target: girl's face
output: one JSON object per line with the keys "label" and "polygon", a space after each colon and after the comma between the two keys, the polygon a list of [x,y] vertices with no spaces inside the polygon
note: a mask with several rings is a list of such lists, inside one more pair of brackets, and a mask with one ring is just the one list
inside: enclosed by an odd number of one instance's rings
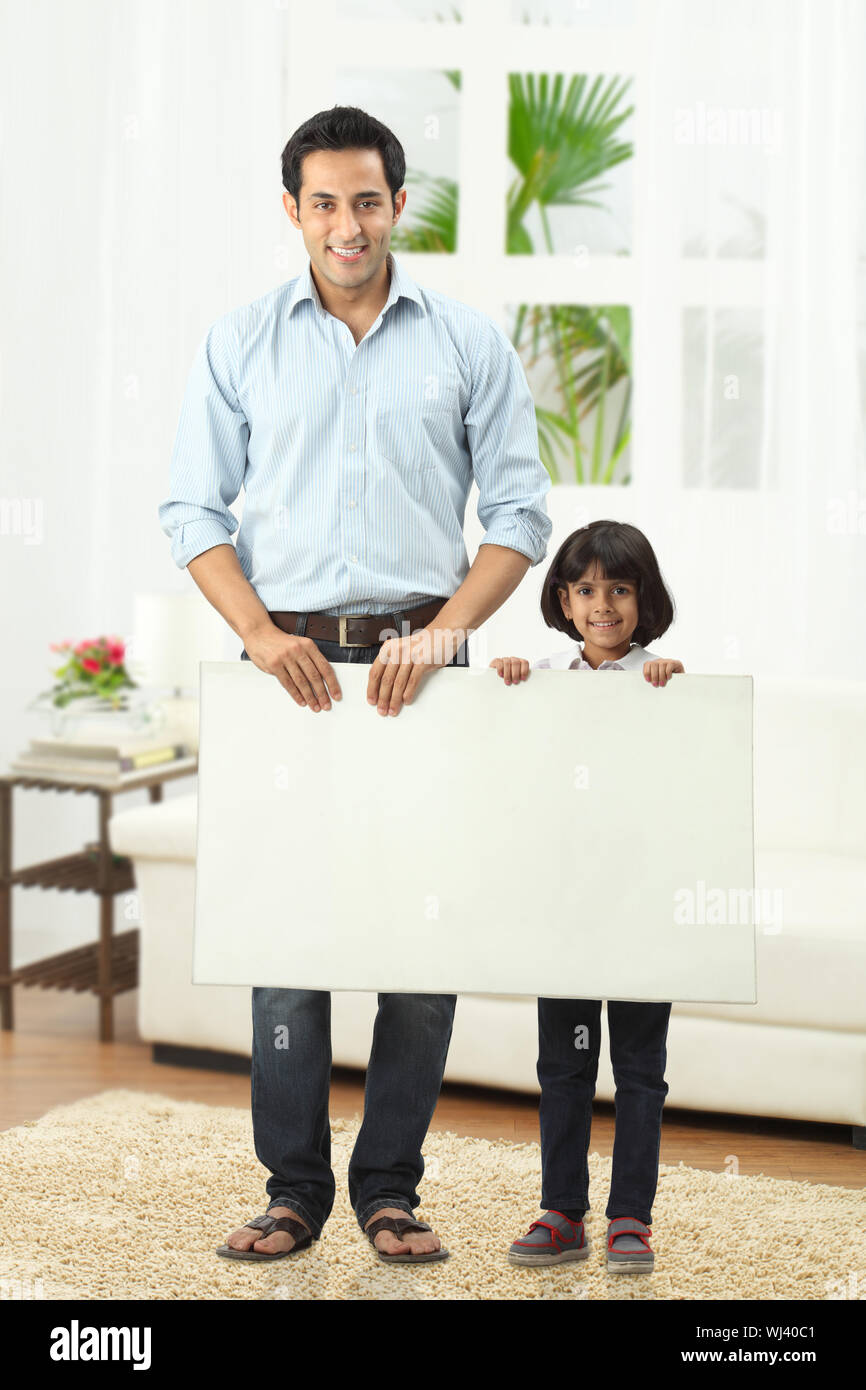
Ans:
{"label": "girl's face", "polygon": [[567,590],[559,586],[558,593],[564,615],[571,620],[583,639],[586,650],[599,655],[599,659],[615,660],[628,651],[630,642],[639,620],[638,585],[634,580],[600,577],[596,564],[586,570],[580,580],[568,583]]}

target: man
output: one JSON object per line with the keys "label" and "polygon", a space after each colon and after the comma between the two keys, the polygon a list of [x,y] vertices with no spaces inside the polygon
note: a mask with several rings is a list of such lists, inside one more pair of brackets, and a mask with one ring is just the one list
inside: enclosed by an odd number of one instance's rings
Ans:
{"label": "man", "polygon": [[[310,257],[305,273],[215,322],[199,347],[186,391],[173,455],[170,496],[160,507],[160,523],[172,541],[172,554],[244,642],[243,656],[278,680],[298,706],[324,713],[342,694],[331,662],[358,661],[371,665],[366,696],[381,716],[398,716],[430,671],[463,663],[467,636],[494,613],[545,553],[551,526],[543,501],[551,482],[538,456],[534,407],[519,360],[504,332],[486,315],[436,292],[420,290],[389,252],[390,237],[406,203],[404,151],[390,130],[356,107],[333,107],[304,122],[282,151],[284,206]],[[237,1228],[219,1252],[231,1258],[278,1258],[317,1239],[334,1203],[328,1108],[330,1065],[330,995],[324,991],[253,989],[252,1108],[256,1153],[270,1172],[268,1217],[287,1220]],[[452,1029],[455,996],[380,994],[366,1085],[365,1114],[349,1169],[349,1194],[358,1222],[384,1258],[411,1261],[444,1257],[437,1233],[411,1220],[423,1167],[421,1149],[438,1097]],[[485,538],[470,569],[462,532],[463,515],[474,474]],[[244,486],[246,502],[235,549],[230,538],[239,524],[229,508]],[[291,1046],[275,1050],[274,1029],[288,1024]],[[376,890],[382,865],[370,864],[370,882],[358,891]]]}

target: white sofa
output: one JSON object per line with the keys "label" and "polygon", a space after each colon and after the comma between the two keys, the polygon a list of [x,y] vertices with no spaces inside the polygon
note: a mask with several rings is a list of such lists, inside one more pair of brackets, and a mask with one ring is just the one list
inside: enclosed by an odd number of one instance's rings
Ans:
{"label": "white sofa", "polygon": [[[668,1046],[669,1106],[850,1124],[858,1148],[866,1142],[866,683],[755,678],[756,889],[783,893],[783,924],[756,929],[758,1000],[756,1005],[674,1004]],[[251,1055],[250,991],[246,988],[191,985],[196,793],[114,814],[109,824],[113,849],[134,859],[141,920],[139,1029],[163,1060],[180,1058],[176,1049],[195,1049],[202,1065]],[[536,1092],[536,1013],[533,999],[466,995],[459,998],[445,1079]],[[376,1004],[374,995],[334,993],[332,1015],[334,1064],[365,1067]],[[613,1099],[611,1065],[603,1048],[597,1092],[600,1099]]]}

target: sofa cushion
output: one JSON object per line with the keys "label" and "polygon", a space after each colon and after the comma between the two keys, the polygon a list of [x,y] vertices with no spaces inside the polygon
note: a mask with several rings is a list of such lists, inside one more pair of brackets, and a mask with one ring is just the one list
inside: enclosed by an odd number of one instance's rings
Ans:
{"label": "sofa cushion", "polygon": [[866,799],[863,795],[863,751],[866,746],[866,704],[864,683],[798,675],[797,679],[763,676],[754,678],[754,737],[755,843],[760,850],[817,852],[862,857],[866,843]]}
{"label": "sofa cushion", "polygon": [[109,819],[109,836],[114,852],[138,859],[188,861],[194,865],[196,854],[197,792],[167,798],[157,804],[149,804],[116,813]]}
{"label": "sofa cushion", "polygon": [[815,852],[788,853],[764,851],[756,854],[756,889],[771,903],[776,892],[781,894],[781,920],[756,925],[757,1004],[676,1003],[677,1012],[725,1019],[829,1029],[862,1031],[866,1025],[866,992],[862,986],[866,975],[866,860]]}

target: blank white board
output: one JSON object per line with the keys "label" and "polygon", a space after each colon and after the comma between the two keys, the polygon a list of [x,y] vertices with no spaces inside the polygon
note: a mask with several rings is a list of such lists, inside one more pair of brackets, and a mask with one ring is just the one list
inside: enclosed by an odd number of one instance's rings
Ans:
{"label": "blank white board", "polygon": [[202,662],[193,982],[335,990],[431,992],[747,1003],[755,1001],[753,806],[752,802],[752,678],[675,675],[664,688],[650,686],[639,672],[532,671],[527,682],[507,687],[491,668],[443,668],[427,675],[412,705],[387,719],[365,702],[369,666],[345,663],[335,666],[344,697],[320,714],[297,706],[278,682],[248,662]]}

